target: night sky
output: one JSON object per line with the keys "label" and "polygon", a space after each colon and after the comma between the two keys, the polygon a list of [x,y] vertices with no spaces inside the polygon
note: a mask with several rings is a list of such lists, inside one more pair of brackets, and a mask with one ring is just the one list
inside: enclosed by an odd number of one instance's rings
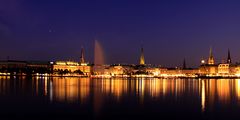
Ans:
{"label": "night sky", "polygon": [[81,46],[84,46],[86,54],[86,60],[93,63],[94,41],[96,39],[102,44],[105,54],[106,63],[138,63],[140,54],[140,48],[142,43],[144,47],[145,57],[146,63],[157,64],[170,67],[181,66],[184,58],[186,59],[187,66],[198,66],[202,58],[207,58],[209,53],[209,47],[212,46],[215,59],[219,62],[227,57],[227,49],[230,48],[232,58],[234,63],[240,61],[240,1],[228,0],[224,1],[218,0],[205,0],[191,0],[187,1],[179,0],[159,0],[153,1],[147,0],[143,1],[139,0],[100,0],[96,1],[86,0],[0,0],[0,60],[6,60],[8,55],[10,59],[21,60],[74,60],[79,61]]}

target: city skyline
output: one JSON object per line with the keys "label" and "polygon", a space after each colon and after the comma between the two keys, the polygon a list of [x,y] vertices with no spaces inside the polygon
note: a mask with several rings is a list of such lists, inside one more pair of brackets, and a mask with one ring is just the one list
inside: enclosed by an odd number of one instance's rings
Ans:
{"label": "city skyline", "polygon": [[219,1],[215,2],[193,1],[171,1],[151,1],[147,2],[139,1],[122,1],[118,2],[104,1],[99,2],[65,1],[27,1],[10,0],[0,2],[0,33],[1,44],[0,53],[0,59],[5,59],[9,56],[10,59],[23,60],[47,60],[51,61],[62,60],[79,60],[81,46],[85,47],[86,56],[85,57],[89,62],[93,62],[94,50],[94,39],[99,40],[103,47],[107,64],[120,63],[137,64],[139,61],[139,49],[142,41],[144,48],[144,53],[147,64],[158,64],[171,67],[180,66],[185,58],[187,66],[195,67],[199,65],[201,59],[207,59],[210,46],[213,48],[213,52],[216,63],[220,62],[227,57],[227,50],[230,49],[233,63],[240,61],[240,50],[238,47],[240,37],[238,33],[240,17],[239,13],[240,9],[237,1]]}
{"label": "city skyline", "polygon": [[[79,55],[77,59],[70,59],[72,58],[66,59],[62,59],[54,60],[57,61],[69,61],[83,63],[92,64],[96,64],[96,60],[95,59],[99,59],[100,57],[101,64],[107,64],[105,65],[114,64],[131,65],[131,64],[140,65],[159,65],[163,67],[169,67],[188,68],[192,68],[197,67],[203,64],[207,63],[211,65],[224,63],[233,64],[239,64],[240,62],[236,61],[237,62],[232,62],[231,52],[229,48],[228,47],[227,53],[225,58],[221,59],[221,62],[217,57],[216,59],[213,53],[213,49],[211,46],[209,49],[209,55],[201,59],[199,59],[199,64],[195,66],[192,66],[188,65],[185,58],[183,58],[182,64],[181,64],[174,66],[166,66],[162,64],[158,64],[146,63],[145,62],[144,48],[142,44],[139,51],[138,61],[135,63],[107,63],[105,59],[105,54],[101,45],[97,40],[95,40],[95,44],[97,44],[97,50],[95,47],[95,52],[102,51],[99,53],[94,53],[94,59],[95,60],[86,60],[85,57],[85,50],[83,46],[81,46],[80,57]],[[18,60],[16,59],[12,59],[8,57],[5,59],[1,59],[4,60]],[[19,60],[22,61],[42,61],[40,60]],[[45,61],[53,62],[55,62],[54,61],[48,60]],[[97,66],[99,63],[100,62],[97,62]],[[95,46],[96,48],[96,45]]]}
{"label": "city skyline", "polygon": [[25,120],[46,119],[51,120],[55,119],[72,120],[80,119],[87,120],[116,120],[137,119],[198,120],[212,119],[223,120],[229,120],[240,118],[240,30],[240,0],[234,0],[143,0],[0,0],[0,119],[21,119]]}

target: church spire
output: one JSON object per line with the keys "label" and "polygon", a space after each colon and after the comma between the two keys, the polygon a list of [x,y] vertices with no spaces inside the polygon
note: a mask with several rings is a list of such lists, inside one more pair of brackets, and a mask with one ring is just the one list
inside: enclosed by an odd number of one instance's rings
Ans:
{"label": "church spire", "polygon": [[183,65],[183,69],[186,69],[186,61],[184,57]]}
{"label": "church spire", "polygon": [[140,61],[140,65],[145,65],[145,60],[144,55],[143,46],[141,46],[141,52]]}
{"label": "church spire", "polygon": [[85,48],[81,47],[81,52],[80,63],[85,63],[84,54],[84,49]]}
{"label": "church spire", "polygon": [[212,51],[212,48],[210,46],[210,51],[208,60],[208,64],[213,65],[214,63],[214,59]]}
{"label": "church spire", "polygon": [[228,48],[228,54],[227,63],[231,64],[232,60],[231,62],[230,50]]}

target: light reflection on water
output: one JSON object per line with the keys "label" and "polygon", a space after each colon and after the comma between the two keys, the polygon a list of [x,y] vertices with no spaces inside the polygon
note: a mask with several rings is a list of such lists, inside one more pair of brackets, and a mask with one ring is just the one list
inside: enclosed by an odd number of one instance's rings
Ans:
{"label": "light reflection on water", "polygon": [[93,105],[94,112],[98,112],[102,107],[105,100],[110,98],[118,102],[125,98],[130,96],[131,99],[138,99],[140,104],[144,104],[144,100],[156,100],[171,99],[177,101],[186,97],[190,97],[186,100],[195,100],[199,103],[199,108],[203,113],[207,110],[213,110],[216,103],[222,105],[222,106],[231,104],[232,101],[237,101],[237,104],[240,99],[240,79],[166,79],[150,78],[128,79],[124,78],[108,79],[98,79],[84,78],[70,77],[38,78],[33,78],[29,79],[23,77],[17,78],[12,78],[4,76],[0,76],[0,96],[15,94],[22,94],[31,93],[32,96],[42,96],[47,98],[49,102],[72,103],[81,104],[85,104],[89,103]]}
{"label": "light reflection on water", "polygon": [[74,78],[54,78],[50,80],[49,88],[51,99],[49,100],[53,101],[68,102],[74,102],[79,100],[79,101],[83,102],[89,97],[90,87],[90,80],[86,78],[80,78],[82,79]]}

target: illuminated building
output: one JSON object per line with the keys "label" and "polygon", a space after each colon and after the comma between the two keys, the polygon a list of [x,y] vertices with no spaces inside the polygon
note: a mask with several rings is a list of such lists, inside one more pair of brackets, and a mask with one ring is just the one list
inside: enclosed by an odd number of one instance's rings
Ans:
{"label": "illuminated building", "polygon": [[44,73],[50,74],[52,70],[52,66],[51,66],[50,62],[44,61],[25,61],[11,60],[7,60],[5,61],[0,61],[0,74],[1,72],[5,73],[9,73],[6,75],[27,75],[25,74],[32,75],[37,73],[46,74]]}
{"label": "illuminated building", "polygon": [[76,72],[80,70],[82,72],[86,75],[90,75],[91,69],[92,68],[88,65],[82,65],[77,62],[69,61],[58,61],[53,65],[53,69],[56,73],[56,71],[66,71],[70,73],[72,73]]}
{"label": "illuminated building", "polygon": [[14,68],[12,69],[17,68],[25,68],[27,66],[27,62],[25,61],[20,61],[12,60],[9,60],[5,61],[0,61],[0,68]]}
{"label": "illuminated building", "polygon": [[159,76],[160,74],[160,69],[158,68],[146,68],[146,72],[150,74],[151,75],[155,76]]}
{"label": "illuminated building", "polygon": [[94,66],[90,66],[85,60],[84,50],[82,46],[81,51],[80,62],[68,61],[45,62],[39,61],[14,61],[10,60],[4,61],[0,61],[0,75],[27,75],[25,74],[34,75],[42,75],[46,74],[46,76],[50,76],[51,74],[54,76],[62,75],[71,76],[76,76],[101,77],[144,77],[164,77],[162,78],[169,77],[240,77],[240,64],[231,64],[232,60],[230,55],[230,51],[228,48],[227,62],[217,63],[214,59],[212,48],[210,48],[209,55],[207,59],[201,59],[201,65],[197,68],[187,68],[185,58],[181,67],[168,68],[164,68],[158,65],[145,64],[145,61],[143,47],[141,47],[141,51],[140,58],[137,65],[132,64],[128,65],[122,65],[118,64],[108,65],[104,64],[104,56],[103,51],[101,47],[98,42],[95,43],[95,49]]}
{"label": "illuminated building", "polygon": [[123,75],[124,73],[124,68],[122,66],[118,65],[119,66],[113,66],[109,68],[110,74],[113,76]]}
{"label": "illuminated building", "polygon": [[218,67],[218,73],[221,74],[229,74],[230,69],[230,65],[228,64],[219,64]]}
{"label": "illuminated building", "polygon": [[49,68],[50,70],[49,66],[50,68],[50,63],[49,62],[41,61],[27,61],[27,65],[28,67],[37,68]]}
{"label": "illuminated building", "polygon": [[209,65],[213,65],[214,63],[214,59],[212,51],[212,48],[210,48],[209,58],[208,59],[208,63]]}
{"label": "illuminated building", "polygon": [[164,78],[165,77],[171,77],[184,76],[182,74],[182,70],[177,68],[169,68],[165,70],[164,73],[162,71],[161,74]]}
{"label": "illuminated building", "polygon": [[240,77],[240,65],[236,65],[236,67],[235,67],[231,70],[235,70],[234,71],[236,75],[236,76]]}
{"label": "illuminated building", "polygon": [[93,68],[93,75],[110,75],[109,70],[109,65],[95,65]]}
{"label": "illuminated building", "polygon": [[199,69],[195,68],[196,69],[185,69],[181,70],[181,73],[186,77],[195,77],[195,75],[199,73]]}
{"label": "illuminated building", "polygon": [[213,65],[203,64],[205,65],[201,65],[199,68],[199,73],[203,75],[216,75],[218,71],[218,65]]}
{"label": "illuminated building", "polygon": [[69,61],[56,61],[54,65],[53,66],[54,73],[73,73],[80,74],[81,72],[85,75],[90,75],[91,73],[91,66],[89,66],[86,62],[85,64],[84,55],[84,50],[85,49],[81,48],[81,53],[80,62],[78,63],[79,62]]}
{"label": "illuminated building", "polygon": [[199,68],[199,74],[204,75],[212,75],[210,76],[215,75],[216,75],[218,71],[218,65],[215,65],[214,56],[213,58],[212,48],[210,48],[209,56],[208,61],[208,62],[206,65],[204,60],[201,61],[201,66]]}
{"label": "illuminated building", "polygon": [[83,65],[87,63],[85,63],[84,54],[84,50],[82,46],[81,51],[80,64]]}

